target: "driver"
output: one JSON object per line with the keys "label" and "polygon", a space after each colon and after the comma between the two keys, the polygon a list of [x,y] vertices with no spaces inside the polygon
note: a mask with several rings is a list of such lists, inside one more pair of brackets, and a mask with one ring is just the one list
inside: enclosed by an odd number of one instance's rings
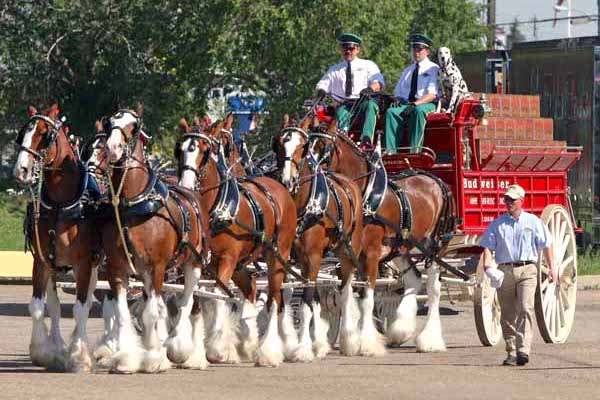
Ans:
{"label": "driver", "polygon": [[375,127],[379,110],[377,102],[370,98],[370,94],[384,90],[384,78],[376,64],[369,60],[358,58],[361,48],[362,38],[352,33],[344,33],[338,39],[343,60],[329,68],[317,84],[316,89],[319,97],[329,94],[333,97],[337,105],[336,116],[339,128],[347,132],[350,128],[351,122],[357,115],[362,113],[365,117],[360,141],[364,145],[371,146],[373,139]]}

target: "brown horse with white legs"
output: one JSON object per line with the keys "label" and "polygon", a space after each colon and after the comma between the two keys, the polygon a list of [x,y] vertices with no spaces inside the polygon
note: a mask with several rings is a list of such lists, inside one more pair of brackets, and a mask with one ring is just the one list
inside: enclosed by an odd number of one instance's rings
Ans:
{"label": "brown horse with white legs", "polygon": [[[297,346],[297,339],[289,312],[283,309],[281,290],[285,276],[296,227],[296,209],[293,200],[287,190],[275,180],[263,176],[238,180],[228,171],[221,143],[216,144],[217,154],[213,152],[215,134],[195,131],[182,119],[179,125],[184,133],[179,153],[181,177],[180,184],[197,190],[206,209],[210,210],[212,263],[209,269],[215,273],[218,282],[226,284],[233,278],[244,294],[245,298],[242,311],[242,318],[247,314],[255,314],[254,300],[255,290],[244,267],[249,263],[263,258],[266,262],[268,269],[269,298],[267,303],[268,325],[257,349],[249,349],[257,365],[278,366],[284,358],[292,360]],[[224,313],[216,309],[215,322],[219,330],[209,334],[208,346],[211,357],[223,362],[237,361],[237,352],[234,344],[226,341],[228,335],[222,333]],[[211,129],[222,129],[222,125],[217,124]],[[253,333],[249,340],[254,340],[257,334]],[[243,274],[233,274],[236,270]]]}
{"label": "brown horse with white legs", "polygon": [[[70,145],[66,134],[57,118],[59,111],[57,105],[53,105],[48,112],[41,116],[33,106],[28,109],[30,120],[21,130],[17,139],[18,156],[14,169],[14,175],[17,181],[32,188],[33,200],[28,208],[26,241],[34,256],[33,275],[33,294],[29,309],[33,322],[33,328],[30,346],[30,356],[33,364],[53,369],[72,371],[89,371],[92,365],[87,342],[86,325],[92,298],[91,294],[96,284],[97,265],[100,258],[99,239],[91,213],[89,190],[91,182],[84,167]],[[56,268],[73,267],[76,283],[76,300],[73,311],[75,326],[71,343],[67,349],[61,337],[59,325],[60,307],[55,284]],[[47,310],[52,321],[49,334],[44,320],[44,297],[47,293]]]}
{"label": "brown horse with white legs", "polygon": [[[355,328],[351,310],[354,305],[351,286],[352,278],[357,267],[360,253],[363,224],[361,192],[356,184],[344,175],[322,171],[313,156],[309,144],[307,131],[310,122],[308,118],[301,127],[289,126],[285,121],[283,128],[273,139],[273,149],[276,155],[282,183],[293,193],[298,211],[298,226],[295,247],[298,262],[301,266],[303,275],[315,284],[325,252],[333,250],[342,263],[338,273],[342,281],[342,291],[345,295],[342,306],[342,320],[340,336],[340,351],[346,355],[353,355],[358,349],[358,335]],[[321,318],[321,308],[315,287],[306,287],[303,294],[302,307],[302,323],[300,343],[297,358],[305,362],[324,357],[329,352],[329,344],[327,340],[327,324]],[[311,338],[310,324],[313,317],[314,339],[314,344]]]}
{"label": "brown horse with white legs", "polygon": [[[357,182],[363,194],[364,223],[361,261],[369,286],[364,294],[361,306],[362,318],[360,354],[369,355],[383,351],[383,342],[373,340],[375,333],[372,317],[374,303],[373,298],[379,263],[384,260],[392,260],[403,274],[405,290],[403,299],[397,310],[397,317],[388,329],[387,334],[390,345],[402,343],[414,337],[416,330],[417,295],[421,282],[418,272],[412,267],[407,253],[416,245],[426,252],[437,253],[454,228],[453,199],[447,186],[436,177],[424,172],[408,170],[389,180],[377,152],[370,156],[366,155],[352,140],[342,133],[338,133],[334,122],[326,133],[313,133],[309,139],[315,142],[315,150],[321,157],[325,157],[330,169],[345,175]],[[433,263],[429,268],[427,286],[429,311],[425,326],[416,338],[417,350],[425,352],[445,350],[439,314],[440,284],[438,267]]]}
{"label": "brown horse with white legs", "polygon": [[[184,188],[165,184],[146,163],[142,139],[140,106],[136,112],[126,109],[117,111],[107,122],[105,146],[101,144],[90,160],[100,172],[104,164],[112,206],[114,210],[113,217],[102,226],[102,238],[107,258],[107,272],[113,295],[116,299],[117,346],[119,350],[112,357],[112,369],[116,372],[130,373],[138,371],[155,372],[168,368],[170,361],[187,368],[206,368],[207,364],[203,347],[198,345],[196,327],[191,324],[195,318],[190,319],[194,293],[201,271],[208,258],[204,223],[208,217],[192,192]],[[166,269],[180,263],[184,271],[184,290],[179,300],[178,313],[174,327],[167,338],[161,336],[165,306],[161,294]],[[135,275],[143,279],[145,302],[142,318],[144,327],[142,340],[143,348],[139,346],[131,325],[131,318],[127,303],[127,287],[130,275]]]}

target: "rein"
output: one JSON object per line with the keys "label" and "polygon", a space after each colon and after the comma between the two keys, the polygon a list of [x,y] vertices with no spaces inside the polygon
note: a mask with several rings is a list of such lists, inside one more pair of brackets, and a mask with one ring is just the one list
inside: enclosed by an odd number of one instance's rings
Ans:
{"label": "rein", "polygon": [[[35,244],[36,251],[38,256],[46,268],[50,269],[52,267],[45,258],[42,250],[39,232],[39,220],[41,215],[42,191],[45,170],[61,170],[44,166],[44,160],[49,152],[50,145],[54,143],[58,148],[57,140],[60,127],[50,118],[44,115],[33,115],[30,119],[26,126],[22,128],[16,141],[18,146],[18,151],[24,151],[34,156],[33,171],[33,178],[36,189],[34,190],[32,185],[28,186],[30,191],[33,208]],[[25,127],[36,121],[43,121],[49,129],[48,135],[48,139],[45,139],[45,146],[39,152],[23,145],[23,134]],[[48,163],[49,166],[54,162],[55,158]]]}

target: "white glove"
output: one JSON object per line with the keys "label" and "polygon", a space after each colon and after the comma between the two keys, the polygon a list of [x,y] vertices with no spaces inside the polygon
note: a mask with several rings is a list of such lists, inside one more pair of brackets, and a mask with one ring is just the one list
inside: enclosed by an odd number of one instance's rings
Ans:
{"label": "white glove", "polygon": [[496,268],[488,268],[484,271],[490,280],[490,284],[493,288],[497,289],[501,287],[504,277],[504,273],[500,270]]}

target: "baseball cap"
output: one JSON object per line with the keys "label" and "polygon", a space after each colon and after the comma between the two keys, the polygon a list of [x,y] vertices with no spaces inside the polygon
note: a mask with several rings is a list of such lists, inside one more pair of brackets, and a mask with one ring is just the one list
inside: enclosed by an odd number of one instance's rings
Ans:
{"label": "baseball cap", "polygon": [[525,191],[520,185],[516,184],[515,184],[508,187],[504,195],[516,200],[517,199],[526,197],[525,196]]}

